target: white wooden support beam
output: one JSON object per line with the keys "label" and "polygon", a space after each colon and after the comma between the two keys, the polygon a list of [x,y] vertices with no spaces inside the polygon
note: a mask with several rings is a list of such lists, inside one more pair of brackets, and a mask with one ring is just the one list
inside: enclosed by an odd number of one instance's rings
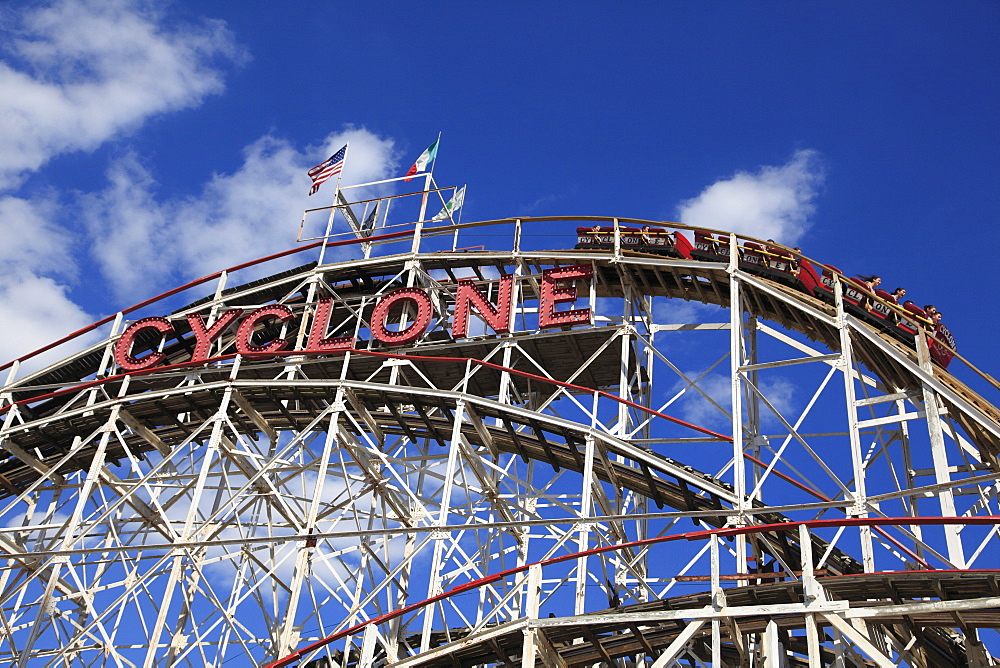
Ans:
{"label": "white wooden support beam", "polygon": [[172,449],[146,426],[123,407],[119,410],[119,419],[130,429],[152,445],[163,457],[168,457]]}
{"label": "white wooden support beam", "polygon": [[469,419],[484,445],[490,452],[492,456],[496,457],[500,455],[500,451],[493,441],[493,438],[488,429],[475,409],[474,404],[469,403],[466,407],[466,413]]}
{"label": "white wooden support beam", "polygon": [[238,389],[233,388],[232,397],[234,402],[251,420],[258,428],[268,436],[270,442],[274,443],[277,442],[278,436],[277,432],[257,410],[252,405]]}
{"label": "white wooden support beam", "polygon": [[447,661],[456,650],[461,650],[488,642],[493,639],[497,639],[529,626],[529,620],[525,619],[518,620],[497,625],[449,644],[432,648],[424,652],[393,662],[391,668],[416,668],[437,661]]}
{"label": "white wooden support beam", "polygon": [[121,330],[124,316],[123,312],[118,312],[113,322],[97,372],[96,377],[103,378],[107,376],[109,371],[113,370],[111,362],[113,349],[119,337],[118,335]]}
{"label": "white wooden support beam", "polygon": [[655,660],[649,668],[664,668],[677,658],[678,655],[683,651],[687,644],[694,636],[706,623],[708,619],[697,619],[690,621],[681,632],[659,656]]}
{"label": "white wooden support beam", "polygon": [[543,629],[539,627],[534,629],[536,633],[535,640],[538,656],[541,658],[545,668],[568,668],[568,665],[547,637]]}
{"label": "white wooden support beam", "polygon": [[765,628],[763,648],[764,660],[764,668],[782,668],[782,651],[778,636],[778,626],[773,619],[768,621]]}
{"label": "white wooden support beam", "polygon": [[900,414],[894,414],[883,417],[858,421],[857,425],[859,429],[866,429],[872,427],[888,424],[894,424],[921,418],[926,416],[924,411],[917,411],[915,412],[908,412]]}
{"label": "white wooden support beam", "polygon": [[873,642],[864,634],[858,630],[848,622],[835,613],[824,613],[822,616],[839,632],[869,656],[876,664],[882,668],[895,668],[896,662],[885,656]]}
{"label": "white wooden support beam", "polygon": [[840,356],[839,352],[833,354],[820,355],[813,357],[798,358],[778,361],[751,364],[740,367],[740,371],[745,372],[797,365],[814,362],[837,360]]}
{"label": "white wooden support beam", "polygon": [[[838,364],[843,374],[851,457],[855,491],[848,496],[853,500],[853,507],[848,509],[848,515],[866,518],[868,514],[865,461],[861,446],[856,403],[856,393],[853,373],[855,369],[850,325],[845,310],[842,284],[838,280],[835,285],[835,297],[837,313],[836,324],[838,331],[842,358]],[[864,572],[869,573],[875,571],[874,553],[871,527],[863,526],[859,528]]]}
{"label": "white wooden support beam", "polygon": [[859,407],[909,399],[911,399],[919,394],[911,392],[898,392],[890,394],[881,395],[858,400],[854,404]]}
{"label": "white wooden support beam", "polygon": [[[50,473],[50,467],[29,453],[12,440],[10,437],[0,439],[0,447],[8,452],[24,464],[44,475]],[[61,475],[55,474],[61,484],[63,480]]]}
{"label": "white wooden support beam", "polygon": [[711,544],[710,558],[711,562],[711,582],[712,608],[715,613],[711,620],[712,629],[711,644],[712,662],[714,666],[721,665],[721,627],[718,612],[724,608],[726,602],[720,581],[720,571],[719,538],[713,534],[710,538]]}
{"label": "white wooden support beam", "polygon": [[[942,426],[941,412],[938,396],[928,384],[924,383],[922,387],[927,426],[931,449],[932,460],[935,472],[935,482],[943,487],[937,492],[942,517],[953,517],[957,515],[953,492],[950,487],[951,479],[949,469],[948,456]],[[948,557],[950,562],[959,568],[965,568],[965,556],[960,534],[961,526],[947,525],[943,527],[948,551]],[[922,369],[929,373],[933,373],[931,359],[924,336],[918,336],[916,341],[918,357]]]}
{"label": "white wooden support beam", "polygon": [[821,653],[819,641],[819,631],[816,619],[816,615],[812,613],[807,613],[805,617],[807,638],[807,642],[808,662],[809,668],[821,668]]}
{"label": "white wooden support beam", "polygon": [[[741,289],[741,278],[739,270],[739,251],[736,234],[730,234],[729,242],[730,260],[727,269],[729,277],[730,311],[730,378],[732,442],[733,484],[736,497],[736,526],[745,526],[746,520],[745,510],[753,503],[747,497],[747,485],[744,452],[744,409],[743,376],[738,370],[744,365],[743,316],[743,305]],[[744,534],[738,534],[735,540],[736,572],[747,573],[747,542]],[[717,660],[713,641],[713,663],[717,664]],[[713,628],[713,639],[716,634]]]}
{"label": "white wooden support beam", "polygon": [[[595,440],[593,435],[588,434],[585,439],[585,457],[583,477],[581,484],[580,516],[584,519],[590,517],[594,476]],[[574,614],[579,615],[584,612],[588,572],[587,567],[587,556],[582,556],[577,559],[576,586],[574,610]],[[590,525],[585,522],[580,525],[577,546],[578,552],[584,552],[589,546]]]}
{"label": "white wooden support beam", "polygon": [[[799,525],[799,538],[804,601],[807,607],[817,602],[825,599],[824,593],[815,576],[811,537],[808,527],[804,525]],[[820,668],[820,654],[819,631],[816,621],[816,614],[806,612],[805,616],[807,643],[807,651],[809,659],[809,668]]]}
{"label": "white wooden support beam", "polygon": [[[529,567],[527,582],[525,616],[528,620],[534,620],[538,618],[540,602],[542,576],[541,565],[537,563]],[[536,636],[542,631],[537,627],[530,624],[523,631],[521,662],[521,668],[534,668],[536,655]]]}
{"label": "white wooden support beam", "polygon": [[359,416],[377,438],[379,443],[384,445],[385,439],[385,435],[374,418],[350,387],[343,385],[344,395],[351,407]]}
{"label": "white wooden support beam", "polygon": [[730,323],[703,323],[681,324],[652,324],[649,329],[654,332],[667,331],[699,331],[703,330],[710,331],[721,331],[730,329]]}
{"label": "white wooden support beam", "polygon": [[[725,607],[717,610],[709,605],[699,608],[654,611],[638,613],[595,613],[548,619],[544,618],[537,620],[536,624],[543,627],[612,624],[644,624],[687,619],[710,619],[721,616],[742,617],[792,615],[801,615],[804,609],[802,603],[784,603],[780,604],[736,606]],[[815,604],[809,608],[818,613],[837,613],[843,615],[850,609],[850,601],[827,601]]]}
{"label": "white wooden support beam", "polygon": [[378,632],[376,624],[368,624],[365,628],[363,635],[360,661],[357,668],[371,668],[374,663],[374,654]]}
{"label": "white wooden support beam", "polygon": [[[738,622],[733,616],[726,615],[722,619],[726,625],[731,639],[740,656],[740,666],[750,667],[750,657],[748,654],[746,644]],[[728,605],[724,590],[720,588],[718,596],[724,610]]]}
{"label": "white wooden support beam", "polygon": [[838,614],[846,619],[890,617],[905,615],[915,615],[931,613],[944,613],[980,610],[994,610],[1000,607],[1000,596],[996,597],[984,597],[972,599],[962,599],[950,601],[933,601],[884,606],[862,607],[854,607]]}

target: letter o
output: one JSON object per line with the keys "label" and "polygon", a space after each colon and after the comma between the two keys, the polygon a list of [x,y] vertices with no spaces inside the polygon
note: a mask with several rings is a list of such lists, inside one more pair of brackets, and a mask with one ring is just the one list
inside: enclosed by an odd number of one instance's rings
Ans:
{"label": "letter o", "polygon": [[[419,288],[399,288],[387,294],[374,307],[371,318],[371,331],[374,338],[387,345],[401,345],[411,343],[417,339],[425,332],[431,321],[432,305],[428,296],[425,291]],[[397,332],[388,330],[386,324],[391,310],[394,305],[408,301],[414,303],[417,308],[417,313],[412,324],[405,329]]]}

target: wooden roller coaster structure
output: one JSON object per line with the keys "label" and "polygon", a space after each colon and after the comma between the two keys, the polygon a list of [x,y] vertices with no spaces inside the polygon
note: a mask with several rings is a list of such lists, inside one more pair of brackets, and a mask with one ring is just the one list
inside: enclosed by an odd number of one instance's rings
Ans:
{"label": "wooden roller coaster structure", "polygon": [[[698,230],[724,245],[728,260],[664,255],[622,240],[642,225],[660,234],[695,234],[678,224],[598,217],[547,217],[450,224],[421,221],[356,239],[323,240],[209,276],[115,314],[57,343],[83,348],[45,368],[29,369],[34,353],[9,364],[0,397],[0,661],[6,665],[251,665],[365,668],[372,666],[783,665],[995,666],[1000,624],[999,410],[990,398],[996,382],[958,356],[946,370],[933,362],[933,342],[915,320],[912,342],[874,326],[844,294],[859,287],[834,273],[828,300],[753,269],[745,260],[765,242],[729,232]],[[321,248],[321,260],[261,277],[263,268]],[[605,243],[573,249],[580,226],[600,226]],[[213,294],[183,306],[181,298],[212,282]],[[469,236],[488,245],[458,249]]]}

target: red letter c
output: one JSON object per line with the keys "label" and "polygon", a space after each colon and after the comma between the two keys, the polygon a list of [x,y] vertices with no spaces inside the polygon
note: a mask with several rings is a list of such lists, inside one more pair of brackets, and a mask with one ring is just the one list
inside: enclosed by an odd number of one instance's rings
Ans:
{"label": "red letter c", "polygon": [[283,338],[277,338],[262,346],[253,345],[251,340],[257,323],[272,318],[276,318],[285,323],[294,317],[292,311],[284,305],[273,305],[260,308],[254,311],[245,318],[238,327],[236,338],[236,349],[239,354],[254,353],[267,353],[280,351],[288,346],[289,342]]}
{"label": "red letter c", "polygon": [[122,334],[114,346],[114,359],[119,368],[125,371],[137,371],[158,365],[165,359],[165,355],[159,351],[154,351],[141,360],[132,356],[132,348],[135,340],[139,333],[146,330],[152,329],[164,334],[174,330],[173,325],[163,317],[150,317],[138,320],[129,326]]}

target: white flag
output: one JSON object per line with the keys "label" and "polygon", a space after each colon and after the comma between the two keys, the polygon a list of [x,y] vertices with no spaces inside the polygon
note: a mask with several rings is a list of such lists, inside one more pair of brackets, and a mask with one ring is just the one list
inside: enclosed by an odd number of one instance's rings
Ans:
{"label": "white flag", "polygon": [[462,186],[455,194],[453,197],[431,220],[436,221],[447,219],[461,208],[464,202],[465,190],[465,186]]}

